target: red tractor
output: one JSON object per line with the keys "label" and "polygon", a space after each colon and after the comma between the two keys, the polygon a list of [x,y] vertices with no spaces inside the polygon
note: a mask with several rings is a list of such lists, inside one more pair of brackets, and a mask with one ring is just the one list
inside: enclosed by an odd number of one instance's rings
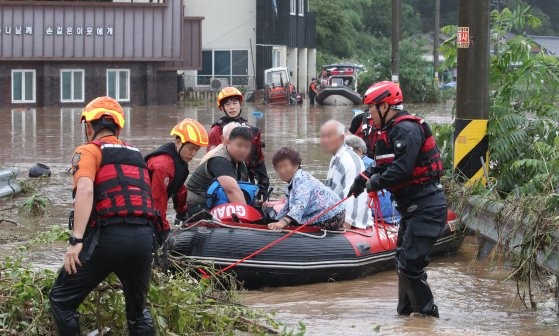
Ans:
{"label": "red tractor", "polygon": [[264,102],[265,105],[272,104],[287,105],[302,104],[303,97],[301,93],[296,92],[294,85],[291,83],[288,70],[284,67],[278,67],[265,70],[264,75],[265,79]]}

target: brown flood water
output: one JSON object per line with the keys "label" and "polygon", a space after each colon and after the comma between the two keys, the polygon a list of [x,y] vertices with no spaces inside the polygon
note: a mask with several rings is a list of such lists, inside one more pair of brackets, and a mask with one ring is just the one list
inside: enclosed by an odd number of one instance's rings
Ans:
{"label": "brown flood water", "polygon": [[[468,238],[458,254],[434,260],[427,271],[441,315],[441,319],[403,318],[396,316],[397,287],[396,272],[388,271],[355,281],[261,290],[242,293],[244,303],[262,309],[277,312],[280,319],[290,324],[300,321],[306,323],[308,335],[530,335],[559,335],[559,322],[552,308],[551,295],[541,295],[540,300],[546,303],[538,312],[527,311],[515,296],[516,287],[512,281],[501,281],[503,274],[487,271],[482,262],[473,262],[476,249],[474,238]],[[48,220],[37,222],[15,217],[23,226],[18,228],[0,223],[0,255],[8,253],[11,242],[24,240],[31,232],[44,230],[45,223],[66,223],[66,214],[71,204],[71,176],[67,173],[74,148],[84,141],[83,129],[78,125],[81,108],[20,109],[0,109],[0,125],[4,141],[0,157],[0,167],[15,167],[20,169],[22,177],[26,176],[28,167],[35,162],[43,162],[51,167],[53,174],[44,189],[53,205]],[[248,105],[243,109],[250,122],[262,128],[266,145],[265,150],[268,160],[275,150],[282,146],[292,146],[302,153],[304,167],[320,179],[325,179],[329,156],[319,148],[318,131],[323,122],[335,118],[348,125],[353,115],[351,107],[268,107]],[[126,126],[121,137],[146,153],[169,140],[169,129],[184,117],[195,118],[207,127],[222,114],[212,104],[200,107],[184,106],[158,106],[127,109]],[[423,114],[430,123],[450,123],[452,106],[408,105],[410,111]],[[64,246],[39,250],[31,259],[35,263],[48,267],[59,267]],[[0,201],[0,207],[21,202],[21,197]],[[271,172],[272,182],[278,191],[283,187]],[[202,153],[191,164],[191,171],[195,168]]]}

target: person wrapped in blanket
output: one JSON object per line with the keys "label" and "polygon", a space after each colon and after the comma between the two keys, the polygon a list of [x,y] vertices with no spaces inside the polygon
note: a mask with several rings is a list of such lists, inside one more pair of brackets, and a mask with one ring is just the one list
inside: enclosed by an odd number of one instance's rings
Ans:
{"label": "person wrapped in blanket", "polygon": [[[378,192],[380,202],[381,210],[385,222],[393,224],[399,223],[401,219],[401,215],[396,209],[395,202],[393,202],[391,193],[387,190],[383,190]],[[365,169],[372,165],[375,165],[375,161],[366,155],[367,151],[366,145],[363,139],[357,136],[353,135],[346,135],[345,142],[347,146],[351,147],[356,154],[361,158],[365,165]],[[374,211],[373,213],[373,219],[374,217]]]}
{"label": "person wrapped in blanket", "polygon": [[[267,225],[270,230],[280,230],[289,225],[301,225],[340,201],[339,196],[333,191],[301,168],[301,158],[298,152],[290,148],[283,147],[274,154],[272,160],[274,168],[281,180],[288,183],[285,194],[286,196],[286,201],[284,206],[275,217],[277,221]],[[335,207],[315,220],[311,225],[330,230],[339,230],[342,226],[345,219],[345,208],[342,204]]]}

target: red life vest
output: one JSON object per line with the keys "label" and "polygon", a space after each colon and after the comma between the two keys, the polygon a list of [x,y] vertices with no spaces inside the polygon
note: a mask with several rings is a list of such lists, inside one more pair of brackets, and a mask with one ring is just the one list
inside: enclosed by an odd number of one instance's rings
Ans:
{"label": "red life vest", "polygon": [[118,223],[146,225],[157,223],[158,215],[154,207],[151,191],[151,183],[147,166],[139,150],[126,144],[114,144],[97,140],[90,142],[100,147],[102,155],[102,160],[94,182],[94,208],[88,225],[93,227],[99,223],[103,225]]}
{"label": "red life vest", "polygon": [[394,149],[388,140],[387,135],[390,128],[403,121],[412,121],[418,123],[422,130],[424,136],[424,140],[417,159],[410,179],[403,184],[388,188],[391,192],[414,184],[419,184],[433,182],[438,182],[440,177],[444,174],[443,164],[440,153],[435,141],[434,137],[430,128],[424,120],[416,116],[405,114],[394,119],[389,127],[385,127],[382,131],[378,131],[378,137],[375,146],[375,159],[376,165],[381,167],[392,163],[395,157]]}
{"label": "red life vest", "polygon": [[360,125],[355,134],[357,136],[363,139],[367,147],[367,153],[365,153],[369,158],[374,158],[374,152],[375,144],[377,140],[378,136],[378,127],[374,123],[372,119],[368,117],[370,115],[369,112],[364,112],[362,115],[362,121]]}

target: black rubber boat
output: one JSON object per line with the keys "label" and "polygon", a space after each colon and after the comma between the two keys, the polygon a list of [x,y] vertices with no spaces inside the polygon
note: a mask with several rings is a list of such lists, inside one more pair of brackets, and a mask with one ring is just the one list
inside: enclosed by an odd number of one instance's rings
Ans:
{"label": "black rubber boat", "polygon": [[[311,227],[293,235],[283,241],[235,267],[231,270],[246,288],[253,289],[270,286],[287,286],[313,283],[356,279],[395,267],[395,244],[397,236],[397,226],[385,224],[386,231],[381,227],[378,233],[372,228],[365,230],[358,229],[338,232],[319,230]],[[212,265],[218,268],[224,268],[267,245],[286,234],[286,232],[269,231],[264,225],[248,224],[224,223],[220,221],[200,221],[177,230],[167,240],[166,249],[170,255],[186,256],[195,262]],[[455,229],[456,215],[449,211],[449,221],[437,241],[431,256],[449,254],[458,250],[463,242],[463,234]]]}
{"label": "black rubber boat", "polygon": [[341,87],[326,86],[320,88],[316,97],[317,103],[323,105],[332,105],[336,106],[345,105],[357,105],[362,104],[363,100],[362,96],[358,92],[354,91],[348,87],[343,86]]}

